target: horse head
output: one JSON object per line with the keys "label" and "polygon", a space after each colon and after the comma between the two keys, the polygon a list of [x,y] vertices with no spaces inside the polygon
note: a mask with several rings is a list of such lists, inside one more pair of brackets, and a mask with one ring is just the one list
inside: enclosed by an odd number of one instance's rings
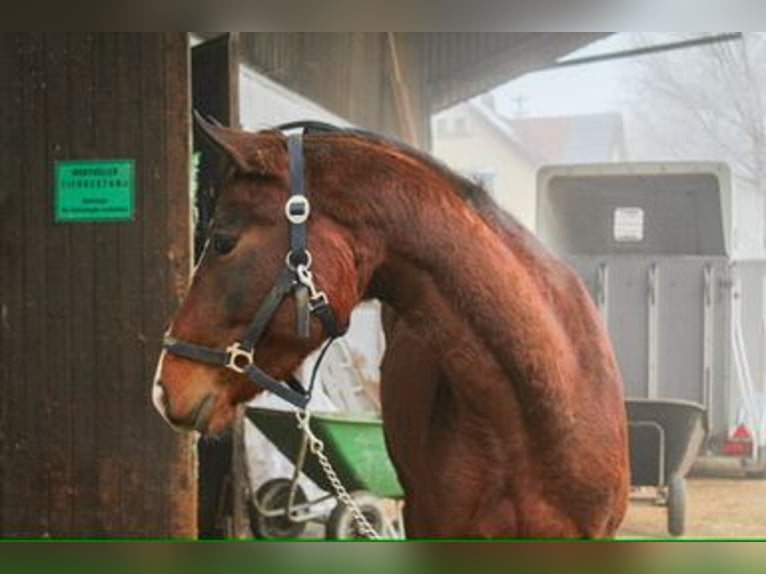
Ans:
{"label": "horse head", "polygon": [[[326,303],[338,325],[346,325],[353,307],[361,300],[354,242],[343,227],[323,212],[321,200],[323,181],[313,176],[308,162],[305,172],[308,201],[297,206],[303,212],[291,215],[295,168],[291,174],[291,162],[305,159],[290,156],[287,136],[276,130],[251,133],[213,125],[198,118],[198,126],[231,163],[220,189],[206,247],[194,273],[188,293],[171,322],[157,368],[153,390],[153,402],[165,419],[178,429],[215,433],[225,429],[233,419],[236,405],[254,398],[262,389],[229,351],[233,342],[242,341],[253,328],[253,321],[266,305],[271,305],[268,317],[262,318],[255,348],[248,361],[273,380],[286,377],[330,334],[325,323],[314,316],[300,330],[302,307],[297,301],[300,296]],[[306,253],[291,261],[294,222],[301,221]],[[284,287],[279,298],[273,297],[276,283]],[[294,288],[304,289],[302,295],[293,292]],[[298,265],[304,276],[296,275]]]}

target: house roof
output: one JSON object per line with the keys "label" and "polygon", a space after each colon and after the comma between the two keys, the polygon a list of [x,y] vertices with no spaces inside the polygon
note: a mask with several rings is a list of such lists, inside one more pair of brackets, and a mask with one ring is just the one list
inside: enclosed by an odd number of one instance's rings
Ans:
{"label": "house roof", "polygon": [[537,165],[548,163],[589,163],[611,161],[615,148],[623,156],[625,149],[622,119],[620,113],[606,113],[552,117],[508,118],[502,115],[480,98],[476,98],[467,104],[468,109],[479,117],[504,138],[528,161]]}
{"label": "house roof", "polygon": [[507,119],[498,114],[492,107],[486,104],[480,99],[473,99],[468,104],[468,109],[470,109],[494,130],[500,134],[507,141],[522,155],[522,157],[532,164],[537,164],[545,162],[545,158],[538,153],[534,148],[529,146],[522,140],[511,126],[507,124]]}
{"label": "house roof", "polygon": [[516,139],[527,149],[531,149],[547,163],[581,163],[610,161],[616,148],[624,156],[624,136],[622,119],[620,113],[600,113],[596,114],[548,117],[519,118],[515,119],[503,118],[503,121],[515,135]]}

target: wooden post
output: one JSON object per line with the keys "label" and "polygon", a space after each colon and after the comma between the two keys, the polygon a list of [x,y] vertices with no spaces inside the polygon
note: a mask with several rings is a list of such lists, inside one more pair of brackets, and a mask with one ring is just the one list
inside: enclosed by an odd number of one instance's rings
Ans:
{"label": "wooden post", "polygon": [[[193,537],[196,533],[196,479],[191,438],[173,432],[151,407],[150,390],[165,324],[187,284],[191,262],[189,184],[189,102],[188,49],[186,33],[0,33],[0,180],[6,195],[0,197],[0,382],[4,394],[0,414],[0,537]],[[135,214],[132,221],[65,223],[54,222],[54,162],[61,160],[99,160],[127,159],[135,162]]]}

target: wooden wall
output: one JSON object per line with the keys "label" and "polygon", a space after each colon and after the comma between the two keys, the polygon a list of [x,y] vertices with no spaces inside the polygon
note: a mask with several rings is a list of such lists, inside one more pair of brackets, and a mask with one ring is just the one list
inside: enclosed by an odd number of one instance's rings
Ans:
{"label": "wooden wall", "polygon": [[[189,199],[189,87],[187,39],[185,33],[58,33],[54,34],[2,33],[0,41],[0,389],[0,537],[194,536],[196,531],[194,458],[190,437],[174,434],[150,406],[150,386],[165,320],[177,305],[189,277],[191,237]],[[136,219],[132,223],[54,224],[52,176],[55,159],[131,158],[136,160]]]}

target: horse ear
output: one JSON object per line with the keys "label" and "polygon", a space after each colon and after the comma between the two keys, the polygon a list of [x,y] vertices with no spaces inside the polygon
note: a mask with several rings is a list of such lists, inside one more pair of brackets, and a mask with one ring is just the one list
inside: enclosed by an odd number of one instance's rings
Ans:
{"label": "horse ear", "polygon": [[223,126],[216,122],[215,124],[208,121],[196,110],[194,110],[194,124],[205,137],[205,138],[214,148],[227,156],[242,173],[251,173],[254,169],[247,159],[246,147],[239,132]]}

